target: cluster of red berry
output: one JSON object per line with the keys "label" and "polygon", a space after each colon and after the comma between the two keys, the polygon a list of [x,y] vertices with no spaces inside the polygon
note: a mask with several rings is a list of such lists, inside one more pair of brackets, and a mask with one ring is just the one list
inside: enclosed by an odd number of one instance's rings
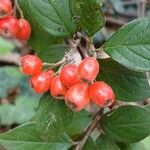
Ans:
{"label": "cluster of red berry", "polygon": [[99,72],[99,64],[95,57],[88,57],[83,60],[80,64],[81,65],[77,66],[73,64],[68,64],[64,66],[61,70],[59,75],[55,75],[55,72],[52,70],[45,71],[41,71],[42,69],[42,61],[37,56],[31,55],[27,55],[22,57],[20,62],[21,70],[24,74],[29,75],[31,76],[30,81],[31,84],[36,93],[43,93],[49,90],[50,90],[51,95],[56,98],[63,97],[64,97],[66,105],[74,111],[79,111],[85,108],[91,101],[97,105],[104,108],[109,106],[113,103],[115,99],[115,95],[112,89],[109,85],[102,81],[95,81],[95,79]]}
{"label": "cluster of red berry", "polygon": [[0,34],[5,37],[8,38],[15,38],[21,41],[27,41],[29,38],[31,33],[31,29],[30,25],[27,20],[26,20],[22,18],[18,20],[17,18],[12,15],[13,11],[11,0],[0,0]]}

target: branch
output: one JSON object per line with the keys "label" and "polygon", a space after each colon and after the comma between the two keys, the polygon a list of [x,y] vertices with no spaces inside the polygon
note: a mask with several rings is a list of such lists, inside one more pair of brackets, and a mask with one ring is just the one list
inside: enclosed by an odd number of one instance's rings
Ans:
{"label": "branch", "polygon": [[10,53],[4,56],[1,56],[0,59],[0,63],[8,64],[13,65],[19,66],[19,64],[20,54],[16,53]]}
{"label": "branch", "polygon": [[48,66],[52,68],[61,66],[61,65],[65,63],[66,61],[65,56],[63,59],[56,63],[43,63],[43,66]]}
{"label": "branch", "polygon": [[106,17],[106,26],[114,26],[115,28],[119,28],[128,22],[128,21],[123,20],[120,18],[119,20],[117,17],[117,19],[110,17]]}
{"label": "branch", "polygon": [[23,12],[20,7],[17,0],[14,0],[14,4],[15,8],[14,9],[18,8],[16,9],[19,11],[21,19],[22,18],[24,18]]}
{"label": "branch", "polygon": [[95,115],[92,123],[88,128],[86,132],[85,133],[84,137],[83,138],[77,145],[75,149],[76,150],[82,150],[82,149],[84,146],[88,138],[96,127],[100,120],[103,113],[103,109],[100,109]]}
{"label": "branch", "polygon": [[143,17],[145,16],[146,8],[146,0],[141,0],[137,1],[137,16],[138,18]]}
{"label": "branch", "polygon": [[128,1],[123,1],[122,3],[125,5],[136,5],[137,0],[132,0]]}

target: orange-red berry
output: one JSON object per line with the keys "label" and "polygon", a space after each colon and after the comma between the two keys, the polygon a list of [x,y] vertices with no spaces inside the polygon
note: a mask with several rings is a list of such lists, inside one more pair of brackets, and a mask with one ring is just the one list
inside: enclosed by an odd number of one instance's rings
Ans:
{"label": "orange-red berry", "polygon": [[49,73],[49,75],[53,78],[55,74],[55,72],[54,71],[50,69],[49,71],[48,69],[47,73]]}
{"label": "orange-red berry", "polygon": [[109,85],[102,81],[98,81],[100,82],[96,82],[92,85],[91,86],[89,89],[90,99],[91,97],[92,102],[99,106],[103,108],[108,107],[115,101],[115,95],[112,89]]}
{"label": "orange-red berry", "polygon": [[61,84],[60,78],[61,77],[57,76],[53,78],[51,82],[50,91],[50,92],[53,97],[58,97],[65,96],[67,89],[62,83]]}
{"label": "orange-red berry", "polygon": [[52,79],[54,74],[50,74],[49,72],[42,72],[38,74],[31,77],[30,82],[32,86],[36,93],[41,94],[49,90]]}
{"label": "orange-red berry", "polygon": [[33,75],[37,74],[41,71],[42,67],[42,62],[40,58],[34,55],[27,55],[22,57],[21,56],[20,63],[20,67],[22,72],[27,75]]}
{"label": "orange-red berry", "polygon": [[90,103],[90,99],[88,90],[89,88],[88,84],[84,83],[79,83],[75,85],[70,88],[67,92],[65,96],[65,102],[68,107],[73,111],[77,112],[82,110],[83,109]]}
{"label": "orange-red berry", "polygon": [[78,73],[78,67],[77,66],[72,64],[69,64],[65,66],[64,67],[61,71],[60,75],[60,79],[63,84],[68,87],[70,87],[80,82],[80,79]]}
{"label": "orange-red berry", "polygon": [[30,38],[31,32],[31,27],[28,21],[24,19],[20,19],[18,20],[19,24],[19,29],[16,35],[16,37],[17,39],[22,41],[26,41]]}
{"label": "orange-red berry", "polygon": [[10,16],[11,16],[12,12],[12,4],[10,0],[0,0],[0,19]]}
{"label": "orange-red berry", "polygon": [[15,37],[16,33],[18,32],[19,26],[18,20],[14,17],[6,17],[8,18],[1,19],[0,22],[0,34],[5,37],[10,38]]}
{"label": "orange-red berry", "polygon": [[91,82],[95,79],[99,72],[99,64],[97,60],[95,59],[97,58],[92,57],[88,57],[86,58],[80,63],[78,71],[80,78],[83,80]]}

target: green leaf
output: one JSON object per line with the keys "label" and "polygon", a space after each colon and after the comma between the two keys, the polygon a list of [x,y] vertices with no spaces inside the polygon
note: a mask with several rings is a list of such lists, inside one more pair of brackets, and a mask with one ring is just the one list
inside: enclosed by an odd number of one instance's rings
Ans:
{"label": "green leaf", "polygon": [[119,148],[114,141],[109,139],[103,135],[100,135],[96,140],[95,142],[96,144],[97,149],[106,150],[119,150]]}
{"label": "green leaf", "polygon": [[36,110],[38,106],[39,101],[40,100],[29,97],[23,96],[21,96],[17,98],[15,102],[15,112],[14,116],[15,118],[15,122],[19,124],[22,124],[31,120],[35,115]]}
{"label": "green leaf", "polygon": [[73,18],[75,21],[78,27],[78,31],[79,29],[83,29],[89,36],[91,36],[93,35],[103,27],[105,23],[105,19],[101,9],[100,7],[101,5],[101,0],[100,1],[96,0],[69,0],[71,10]]}
{"label": "green leaf", "polygon": [[26,124],[16,128],[10,131],[0,135],[0,144],[6,148],[8,150],[35,150],[33,149],[40,150],[68,150],[68,149],[71,145],[72,144],[66,143],[52,143],[41,141],[43,140],[39,137],[38,133],[35,128],[35,124],[34,123],[30,124],[32,123],[28,124]]}
{"label": "green leaf", "polygon": [[[31,37],[29,41],[29,42],[32,47],[37,53],[41,58],[42,56],[43,61],[47,61],[45,60],[47,56],[46,57],[46,53],[44,58],[44,52],[45,54],[48,50],[49,51],[50,46],[54,44],[62,43],[62,38],[55,37],[53,36],[49,33],[40,25],[35,18],[39,18],[37,17],[31,12],[35,10],[29,5],[28,6],[28,1],[22,0],[20,0],[18,1],[20,6],[23,11],[24,15],[29,22],[32,28],[32,32]],[[39,1],[37,2],[37,1],[35,2],[40,3]],[[30,0],[29,3],[31,2]],[[47,12],[49,12],[48,10]]]}
{"label": "green leaf", "polygon": [[3,55],[7,53],[12,51],[15,47],[15,44],[10,41],[0,37],[0,55]]}
{"label": "green leaf", "polygon": [[3,125],[9,125],[15,123],[15,107],[13,105],[9,104],[2,104],[4,105],[0,105],[0,124]]}
{"label": "green leaf", "polygon": [[86,142],[83,148],[83,150],[95,150],[96,148],[95,144],[92,138],[90,137],[89,137]]}
{"label": "green leaf", "polygon": [[[119,147],[121,147],[121,150],[146,150],[143,145],[143,143],[142,145],[139,141],[139,143],[127,144],[123,144]],[[147,150],[149,150],[148,148]]]}
{"label": "green leaf", "polygon": [[120,144],[119,145],[121,149],[122,150],[149,150],[150,144],[149,140],[150,142],[150,136],[148,136],[148,137],[141,141],[137,143],[127,144],[122,143]]}
{"label": "green leaf", "polygon": [[12,89],[17,87],[18,88],[20,89],[20,95],[31,96],[33,98],[39,99],[39,95],[35,94],[35,93],[31,87],[30,86],[28,82],[28,77],[25,76],[20,72],[18,67],[1,67],[0,70],[0,98],[6,98],[7,96],[8,91]]}
{"label": "green leaf", "polygon": [[47,50],[43,52],[44,51],[39,51],[38,54],[44,61],[45,59],[45,62],[48,62],[55,63],[61,60],[65,54],[65,53],[69,51],[69,46],[61,44],[57,44],[59,45],[51,45],[49,48],[49,50]]}
{"label": "green leaf", "polygon": [[18,86],[19,82],[23,76],[20,72],[19,73],[18,67],[3,67],[1,68],[0,69],[0,86],[1,84],[0,89],[0,97],[3,98],[7,96],[7,94],[8,90],[17,86]]}
{"label": "green leaf", "polygon": [[150,105],[146,105],[145,109],[146,108],[149,112],[150,110]]}
{"label": "green leaf", "polygon": [[84,111],[82,111],[78,113],[73,113],[64,103],[64,101],[56,100],[49,95],[51,94],[47,94],[42,97],[40,102],[36,117],[36,123],[37,129],[39,133],[42,137],[44,139],[52,141],[56,141],[63,137],[63,133],[64,133],[68,135],[70,137],[80,134],[84,131],[89,124],[91,120],[91,116],[88,112]]}
{"label": "green leaf", "polygon": [[98,61],[100,62],[101,69],[100,73],[97,78],[97,80],[103,80],[111,86],[115,93],[118,100],[129,101],[137,101],[145,99],[150,97],[150,87],[145,73],[138,72],[130,70],[114,61],[110,59],[105,59],[107,60],[102,60]]}
{"label": "green leaf", "polygon": [[25,96],[19,96],[21,97],[17,97],[16,101],[15,99],[15,104],[4,104],[0,105],[0,124],[3,125],[10,125],[15,123],[20,124],[22,124],[29,121],[34,117],[39,101],[38,99],[34,99],[34,96],[33,98]]}
{"label": "green leaf", "polygon": [[[74,34],[76,29],[70,12],[68,0],[66,0],[62,2],[62,0],[37,0],[19,0],[19,1],[21,5],[25,12],[25,9],[28,10],[29,13],[32,18],[37,24],[39,26],[40,26],[46,31],[52,35],[62,37],[70,37]],[[24,8],[25,6],[26,8]]]}
{"label": "green leaf", "polygon": [[139,141],[138,143],[133,143],[129,144],[128,142],[128,144],[122,143],[117,143],[117,144],[120,148],[121,150],[147,150],[145,149],[144,149],[143,144],[142,145]]}
{"label": "green leaf", "polygon": [[28,81],[29,79],[30,78],[26,76],[22,76],[24,77],[20,79],[22,80],[19,81],[19,85],[18,85],[20,89],[21,93],[20,92],[19,96],[27,97],[31,97],[29,98],[33,97],[31,98],[34,99],[39,100],[41,96],[42,95],[39,95],[36,93],[35,92],[31,86],[30,85]]}
{"label": "green leaf", "polygon": [[129,68],[134,70],[145,71],[150,71],[150,39],[149,41],[150,33],[150,18],[139,18],[141,19],[137,19],[127,24],[118,30],[103,46],[104,51],[109,55],[115,60],[119,62],[121,64]]}
{"label": "green leaf", "polygon": [[146,137],[144,140],[140,141],[141,145],[142,143],[145,148],[145,150],[149,150],[150,144],[150,136]]}
{"label": "green leaf", "polygon": [[1,104],[0,107],[0,124],[3,125],[10,125],[14,123],[21,124],[26,122],[32,119],[32,117],[34,117],[39,100],[40,96],[34,93],[30,86],[29,87],[28,79],[19,71],[18,67],[4,67],[0,68],[0,82],[1,86],[0,87],[0,98],[7,98],[9,94],[8,95],[9,91],[17,89],[19,90],[19,94],[15,96],[17,97],[14,101],[15,104]]}
{"label": "green leaf", "polygon": [[150,133],[150,112],[146,109],[142,107],[134,106],[124,106],[114,110],[109,114],[104,115],[101,120],[101,125],[102,129],[108,137],[120,142],[131,143],[137,142],[143,139],[149,135]]}
{"label": "green leaf", "polygon": [[[37,53],[37,54],[42,60],[46,62],[47,60],[47,56],[48,58],[47,54],[49,51],[52,44],[54,44],[61,43],[62,41],[62,39],[54,37],[46,32],[41,28],[39,27],[35,24],[35,26],[31,21],[32,29],[32,34],[29,42],[32,47]],[[50,55],[49,57],[51,57]]]}

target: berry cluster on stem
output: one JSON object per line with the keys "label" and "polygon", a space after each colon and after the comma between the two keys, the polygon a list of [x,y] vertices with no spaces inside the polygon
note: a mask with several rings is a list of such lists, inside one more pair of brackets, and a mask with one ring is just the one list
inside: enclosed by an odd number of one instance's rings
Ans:
{"label": "berry cluster on stem", "polygon": [[89,56],[82,60],[80,64],[78,66],[74,64],[67,64],[62,67],[58,75],[53,70],[49,69],[43,71],[42,69],[44,64],[49,65],[46,63],[42,63],[41,59],[38,57],[34,55],[26,55],[21,58],[20,63],[21,71],[25,74],[31,76],[30,81],[31,86],[32,86],[36,93],[41,94],[45,92],[50,91],[50,93],[54,98],[59,99],[64,99],[64,100],[66,104],[71,110],[76,112],[80,111],[88,106],[91,102],[103,108],[111,106],[114,103],[115,99],[115,95],[111,87],[103,81],[97,81],[95,80],[97,76],[100,71],[99,63],[96,59],[95,57],[89,57]]}

